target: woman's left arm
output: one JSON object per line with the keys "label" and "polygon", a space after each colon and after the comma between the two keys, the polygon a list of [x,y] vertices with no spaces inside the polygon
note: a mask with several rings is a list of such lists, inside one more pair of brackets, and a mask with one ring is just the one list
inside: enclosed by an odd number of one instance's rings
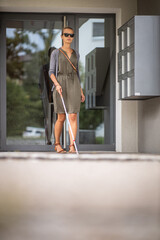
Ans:
{"label": "woman's left arm", "polygon": [[84,102],[85,100],[85,96],[81,87],[81,102]]}
{"label": "woman's left arm", "polygon": [[[80,56],[78,52],[76,51],[78,61],[77,68],[77,72],[79,80],[80,81],[79,67],[79,60]],[[85,96],[81,87],[81,102],[84,102],[85,100]]]}

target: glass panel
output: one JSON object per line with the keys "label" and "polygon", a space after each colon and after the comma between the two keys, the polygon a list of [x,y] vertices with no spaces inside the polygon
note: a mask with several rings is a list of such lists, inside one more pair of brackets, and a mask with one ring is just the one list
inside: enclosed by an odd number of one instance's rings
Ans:
{"label": "glass panel", "polygon": [[114,30],[115,29],[114,22],[114,16],[108,16],[105,18],[79,18],[79,41],[80,63],[80,69],[81,85],[84,90],[86,98],[86,102],[81,104],[81,110],[79,116],[79,144],[110,144],[113,139],[113,114],[111,114],[111,110],[113,110],[113,105],[110,104],[115,100],[111,100],[111,96],[113,96],[111,85],[115,80],[113,72],[115,62],[114,61],[114,52],[115,48],[114,39],[115,35]]}
{"label": "glass panel", "polygon": [[52,113],[53,108],[51,92],[52,83],[48,76],[49,54],[54,48],[49,49],[51,46],[56,48],[61,46],[60,36],[62,27],[62,20],[53,21],[33,20],[15,21],[13,20],[7,23],[6,35],[7,63],[7,140],[7,144],[38,144],[42,145],[46,143],[48,144],[51,139],[52,122],[53,118]]}

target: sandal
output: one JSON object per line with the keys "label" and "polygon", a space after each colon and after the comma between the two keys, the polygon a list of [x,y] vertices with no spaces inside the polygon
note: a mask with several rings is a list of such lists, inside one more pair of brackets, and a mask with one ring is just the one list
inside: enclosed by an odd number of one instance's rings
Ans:
{"label": "sandal", "polygon": [[63,148],[59,151],[57,150],[57,146],[61,146],[60,143],[56,143],[54,144],[55,146],[55,151],[58,153],[66,153],[66,152]]}
{"label": "sandal", "polygon": [[[69,153],[76,153],[75,149],[74,144],[70,144],[72,145],[69,145]],[[71,150],[71,147],[74,147],[74,150]]]}

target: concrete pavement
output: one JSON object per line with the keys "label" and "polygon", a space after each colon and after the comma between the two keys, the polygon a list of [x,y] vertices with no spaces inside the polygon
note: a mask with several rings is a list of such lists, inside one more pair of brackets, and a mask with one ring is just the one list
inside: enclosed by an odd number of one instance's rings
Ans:
{"label": "concrete pavement", "polygon": [[80,153],[79,158],[74,154],[36,153],[24,153],[20,152],[6,153],[0,152],[0,239],[5,240],[39,240],[43,239],[50,240],[90,240],[160,240],[160,155],[138,154],[126,154],[98,152]]}

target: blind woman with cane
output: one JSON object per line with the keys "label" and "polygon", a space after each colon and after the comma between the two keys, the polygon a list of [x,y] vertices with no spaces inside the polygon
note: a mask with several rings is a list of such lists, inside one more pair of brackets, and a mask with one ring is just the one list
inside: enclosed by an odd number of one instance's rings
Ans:
{"label": "blind woman with cane", "polygon": [[[73,29],[69,27],[65,27],[62,31],[61,37],[63,41],[62,48],[56,49],[52,52],[50,60],[50,64],[49,75],[54,84],[53,90],[53,94],[54,110],[58,115],[57,122],[56,120],[54,132],[55,138],[55,149],[57,153],[65,153],[66,151],[61,147],[60,142],[60,137],[65,119],[66,117],[64,108],[62,102],[61,97],[62,95],[66,106],[66,109],[69,115],[69,119],[70,125],[73,133],[73,137],[69,128],[70,141],[69,150],[70,154],[75,152],[74,141],[76,139],[77,127],[77,113],[80,112],[80,104],[85,101],[85,97],[82,89],[80,85],[79,68],[78,70],[79,53],[71,48],[71,44],[74,38],[74,33]],[[74,139],[73,138],[74,135]]]}

